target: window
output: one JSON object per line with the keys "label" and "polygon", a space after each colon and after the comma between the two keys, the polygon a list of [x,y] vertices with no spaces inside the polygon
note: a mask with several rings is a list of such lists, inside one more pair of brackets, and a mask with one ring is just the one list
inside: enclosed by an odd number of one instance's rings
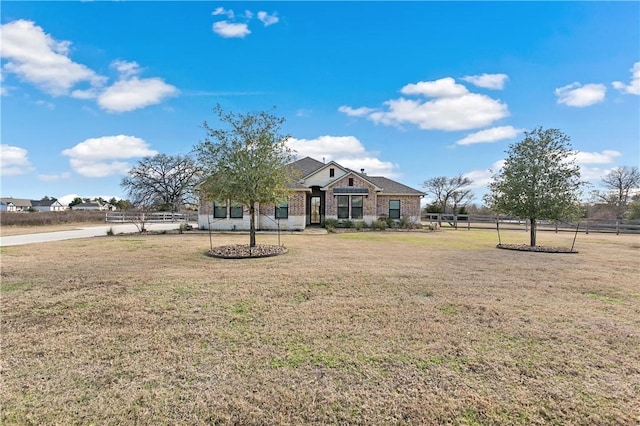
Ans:
{"label": "window", "polygon": [[393,219],[400,219],[400,200],[390,200],[389,203],[389,217]]}
{"label": "window", "polygon": [[286,203],[281,203],[275,207],[275,218],[278,219],[287,219],[288,217],[288,204]]}
{"label": "window", "polygon": [[363,217],[363,198],[365,198],[361,195],[357,195],[359,196],[352,196],[351,199],[351,219],[362,219]]}
{"label": "window", "polygon": [[330,168],[329,171],[329,175],[330,177],[334,177],[335,175],[335,170],[334,168]]}
{"label": "window", "polygon": [[338,219],[348,219],[349,217],[349,196],[343,195],[338,195],[337,198],[337,204],[338,208],[337,215]]}
{"label": "window", "polygon": [[354,180],[353,178],[349,178],[348,181],[348,186],[352,187],[353,185],[354,187]]}
{"label": "window", "polygon": [[242,204],[236,202],[232,202],[231,204],[230,211],[230,218],[242,218],[243,216],[243,208]]}
{"label": "window", "polygon": [[226,201],[215,201],[214,204],[214,218],[226,218],[227,216],[227,206]]}

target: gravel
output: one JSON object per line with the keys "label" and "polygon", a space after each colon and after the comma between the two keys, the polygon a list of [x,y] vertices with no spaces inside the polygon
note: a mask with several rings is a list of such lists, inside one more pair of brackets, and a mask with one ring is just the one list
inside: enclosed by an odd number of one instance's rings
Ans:
{"label": "gravel", "polygon": [[287,249],[283,246],[273,245],[257,244],[252,248],[247,244],[244,245],[238,244],[236,245],[218,246],[208,251],[209,256],[223,258],[235,259],[244,258],[256,258],[274,256],[286,253]]}

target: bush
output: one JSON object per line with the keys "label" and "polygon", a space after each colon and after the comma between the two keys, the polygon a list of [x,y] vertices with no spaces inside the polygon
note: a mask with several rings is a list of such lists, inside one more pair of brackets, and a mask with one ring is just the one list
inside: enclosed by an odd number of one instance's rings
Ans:
{"label": "bush", "polygon": [[110,228],[106,231],[106,235],[111,236],[115,235],[114,234],[114,232],[113,227],[108,227]]}
{"label": "bush", "polygon": [[327,230],[329,232],[333,232],[334,230],[338,225],[338,221],[336,219],[328,218],[322,222],[321,226]]}
{"label": "bush", "polygon": [[387,229],[388,226],[387,221],[383,218],[378,218],[376,221],[372,222],[371,227],[374,230],[383,230]]}
{"label": "bush", "polygon": [[364,228],[365,228],[366,224],[364,221],[357,221],[356,223],[355,221],[355,226],[356,230],[360,231],[361,230]]}
{"label": "bush", "polygon": [[355,226],[354,222],[351,220],[348,219],[341,221],[339,224],[340,227],[345,228],[354,228]]}

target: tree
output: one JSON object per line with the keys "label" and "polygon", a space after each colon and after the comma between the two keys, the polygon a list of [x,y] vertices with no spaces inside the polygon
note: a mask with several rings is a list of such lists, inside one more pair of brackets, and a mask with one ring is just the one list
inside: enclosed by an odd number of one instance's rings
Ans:
{"label": "tree", "polygon": [[466,187],[473,183],[469,178],[463,177],[461,174],[454,177],[449,178],[445,176],[434,177],[424,182],[423,186],[429,194],[433,195],[434,199],[433,204],[439,207],[439,212],[444,214],[450,206],[455,215],[459,207],[463,207],[470,202],[473,197],[472,191]]}
{"label": "tree", "polygon": [[84,202],[82,198],[80,197],[76,197],[68,204],[69,208],[73,208],[76,205],[81,204]]}
{"label": "tree", "polygon": [[630,167],[625,166],[614,168],[602,178],[603,186],[607,189],[604,191],[595,191],[594,194],[598,200],[610,206],[615,212],[617,219],[623,219],[630,203],[633,190],[640,188],[640,172],[638,167]]}
{"label": "tree", "polygon": [[174,212],[186,202],[194,200],[194,187],[197,182],[199,170],[193,159],[187,156],[171,156],[163,154],[143,158],[135,167],[131,169],[126,177],[122,179],[121,185],[131,198],[134,205],[146,207],[153,207],[160,210],[170,210]]}
{"label": "tree", "polygon": [[294,177],[286,165],[293,160],[292,151],[287,147],[286,142],[289,136],[279,133],[284,119],[267,112],[240,114],[224,112],[219,104],[213,109],[220,122],[226,126],[213,129],[205,120],[203,127],[207,133],[206,139],[195,147],[198,162],[204,174],[200,189],[204,197],[209,200],[227,200],[240,203],[248,207],[250,214],[250,248],[255,247],[255,212],[256,204],[273,204],[287,199],[291,193],[290,185]]}
{"label": "tree", "polygon": [[508,155],[502,168],[495,174],[489,186],[490,193],[485,197],[485,202],[497,212],[507,214],[530,221],[530,246],[536,246],[537,220],[560,220],[575,217],[580,209],[579,202],[580,190],[583,184],[580,178],[580,170],[573,158],[575,153],[571,148],[569,137],[557,129],[545,129],[538,127],[529,132],[525,132],[523,140],[509,146]]}

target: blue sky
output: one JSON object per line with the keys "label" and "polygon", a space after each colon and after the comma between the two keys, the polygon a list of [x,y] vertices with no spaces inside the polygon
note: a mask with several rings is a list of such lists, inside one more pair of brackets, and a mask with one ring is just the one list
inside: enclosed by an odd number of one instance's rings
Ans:
{"label": "blue sky", "polygon": [[538,126],[558,128],[571,137],[584,178],[598,186],[600,177],[616,166],[637,166],[640,161],[640,2],[631,2],[183,2],[2,2],[1,14],[1,196],[38,199],[48,194],[68,202],[70,197],[126,197],[120,186],[121,177],[143,157],[157,153],[186,155],[205,135],[202,122],[217,123],[211,109],[219,102],[226,111],[255,112],[276,107],[276,113],[287,119],[283,130],[292,136],[290,144],[300,155],[333,161],[372,175],[385,175],[420,190],[429,177],[463,174],[473,179],[478,203],[494,170],[499,168],[509,144],[522,139],[522,132]]}

